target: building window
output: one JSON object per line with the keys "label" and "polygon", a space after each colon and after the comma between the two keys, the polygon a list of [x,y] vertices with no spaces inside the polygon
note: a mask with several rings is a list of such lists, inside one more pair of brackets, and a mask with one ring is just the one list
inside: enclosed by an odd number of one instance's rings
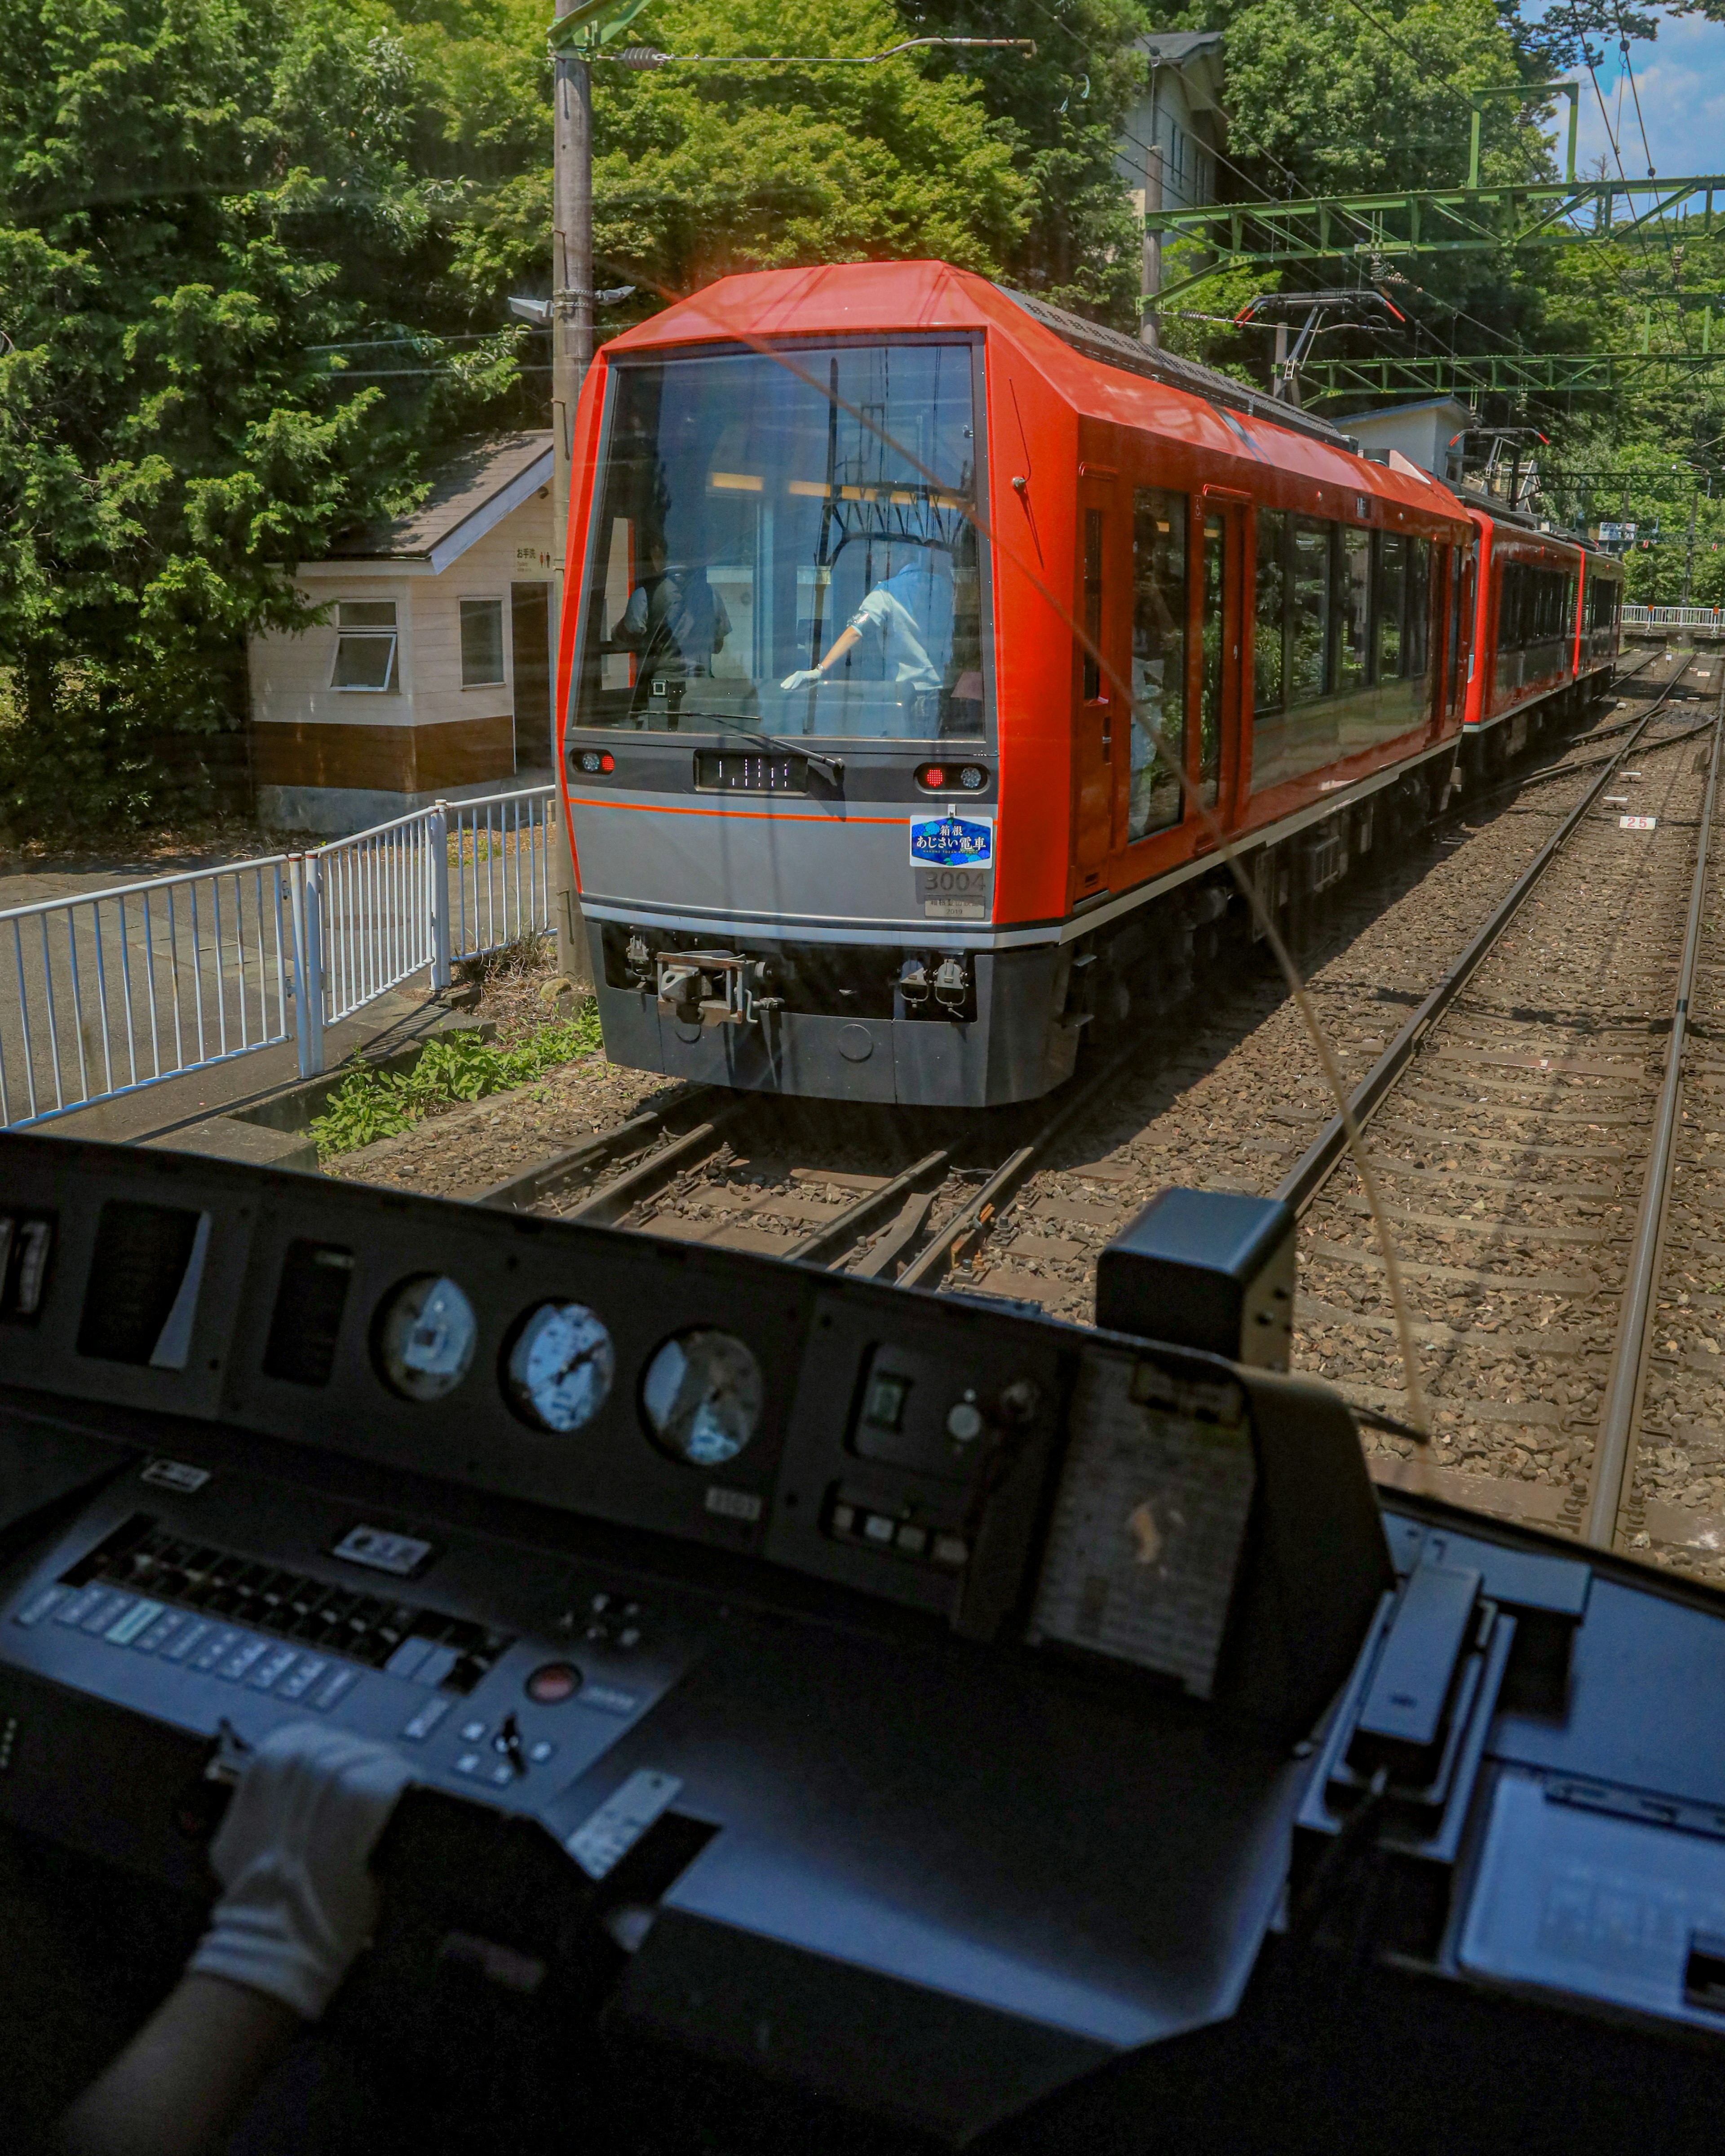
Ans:
{"label": "building window", "polygon": [[397,611],[394,601],[377,602],[340,602],[337,608],[337,642],[331,686],[339,690],[388,694],[397,689]]}
{"label": "building window", "polygon": [[498,599],[464,599],[459,602],[462,687],[501,685],[505,681],[503,603]]}

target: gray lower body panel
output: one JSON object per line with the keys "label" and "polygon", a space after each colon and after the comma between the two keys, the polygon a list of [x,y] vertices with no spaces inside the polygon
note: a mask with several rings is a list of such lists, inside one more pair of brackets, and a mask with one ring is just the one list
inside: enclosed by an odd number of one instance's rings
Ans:
{"label": "gray lower body panel", "polygon": [[793,1096],[921,1106],[985,1106],[1038,1097],[1070,1076],[1076,1061],[1079,1031],[1059,1020],[1053,1006],[1061,953],[1055,945],[975,955],[977,1016],[968,1022],[933,1015],[906,1019],[848,1017],[843,1014],[770,1011],[753,1024],[685,1021],[660,1004],[653,990],[608,986],[598,931],[589,927],[606,1053],[612,1062],[692,1081]]}

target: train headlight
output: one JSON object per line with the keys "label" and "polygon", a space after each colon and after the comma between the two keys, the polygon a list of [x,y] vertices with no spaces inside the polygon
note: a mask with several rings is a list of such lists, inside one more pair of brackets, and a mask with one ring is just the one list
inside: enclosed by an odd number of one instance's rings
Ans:
{"label": "train headlight", "polygon": [[988,773],[982,766],[973,764],[968,764],[959,768],[958,783],[963,789],[973,791],[980,789],[986,783]]}
{"label": "train headlight", "polygon": [[615,769],[614,757],[608,752],[588,748],[579,752],[576,759],[578,769],[584,774],[593,775],[610,773]]}

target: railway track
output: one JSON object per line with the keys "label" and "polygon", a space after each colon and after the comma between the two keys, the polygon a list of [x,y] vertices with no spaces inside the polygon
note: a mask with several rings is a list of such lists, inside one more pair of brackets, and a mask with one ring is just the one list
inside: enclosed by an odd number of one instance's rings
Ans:
{"label": "railway track", "polygon": [[[772,1253],[922,1287],[979,1291],[1089,1318],[1095,1251],[1159,1186],[1175,1179],[1259,1188],[1328,1106],[1310,1048],[1278,978],[1248,973],[1226,987],[1201,1027],[1183,1018],[1117,1047],[1052,1100],[985,1118],[854,1107],[835,1118],[832,1106],[691,1091],[667,1109],[631,1118],[480,1194],[483,1202]],[[1443,849],[1464,843],[1470,809],[1438,834],[1439,860],[1394,900],[1421,917],[1415,950],[1389,963],[1425,984],[1470,916],[1482,880],[1508,886],[1536,840],[1510,813],[1492,824],[1497,857],[1472,873],[1450,873],[1446,894],[1432,890],[1453,867]],[[1314,953],[1343,977],[1327,981],[1322,963],[1312,991],[1328,1024],[1348,1034],[1350,1055],[1380,1047],[1384,957],[1359,948],[1385,905],[1382,877],[1341,894]],[[1221,1159],[1195,1159],[1193,1094],[1240,1087],[1204,1133],[1245,1120]],[[1641,721],[1607,718],[1566,749],[1570,755]],[[1418,996],[1392,984],[1389,1009]],[[1260,1132],[1268,1085],[1271,1137]]]}
{"label": "railway track", "polygon": [[[1366,1444],[1378,1478],[1695,1569],[1717,1565],[1725,1539],[1708,1471],[1725,1454],[1706,1437],[1722,1397],[1702,1339],[1725,1302],[1693,1269],[1725,1270],[1725,1177],[1714,1196],[1707,1178],[1707,1122],[1725,1113],[1724,1064],[1716,1075],[1691,1019],[1692,987],[1712,998],[1720,973],[1707,901],[1715,884],[1714,812],[1725,689],[1710,696],[1707,725],[1658,737],[1648,713],[1356,1090],[1351,1104],[1394,1233],[1432,1424],[1430,1445],[1368,1430]],[[1281,1186],[1301,1216],[1301,1297],[1296,1354],[1369,1412],[1404,1413],[1384,1269],[1370,1232],[1358,1177],[1332,1122]]]}

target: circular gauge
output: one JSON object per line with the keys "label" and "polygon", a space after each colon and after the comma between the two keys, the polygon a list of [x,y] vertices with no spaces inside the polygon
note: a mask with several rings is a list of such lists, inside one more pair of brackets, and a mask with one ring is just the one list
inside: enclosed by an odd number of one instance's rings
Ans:
{"label": "circular gauge", "polygon": [[531,1311],[521,1324],[507,1355],[504,1378],[508,1402],[524,1419],[550,1432],[569,1433],[580,1430],[598,1413],[608,1394],[616,1367],[613,1343],[604,1324],[592,1310],[579,1302],[547,1301]]}
{"label": "circular gauge", "polygon": [[672,1337],[657,1349],[644,1374],[641,1395],[644,1411],[655,1442],[674,1460],[705,1469],[722,1466],[742,1453],[755,1433],[762,1411],[763,1389],[760,1369],[750,1349],[733,1335],[696,1327]]}
{"label": "circular gauge", "polygon": [[408,1280],[394,1291],[382,1308],[377,1333],[377,1361],[384,1380],[403,1398],[419,1402],[434,1401],[449,1394],[465,1378],[473,1361],[477,1337],[477,1321],[471,1304],[458,1284],[444,1276],[425,1275]]}

